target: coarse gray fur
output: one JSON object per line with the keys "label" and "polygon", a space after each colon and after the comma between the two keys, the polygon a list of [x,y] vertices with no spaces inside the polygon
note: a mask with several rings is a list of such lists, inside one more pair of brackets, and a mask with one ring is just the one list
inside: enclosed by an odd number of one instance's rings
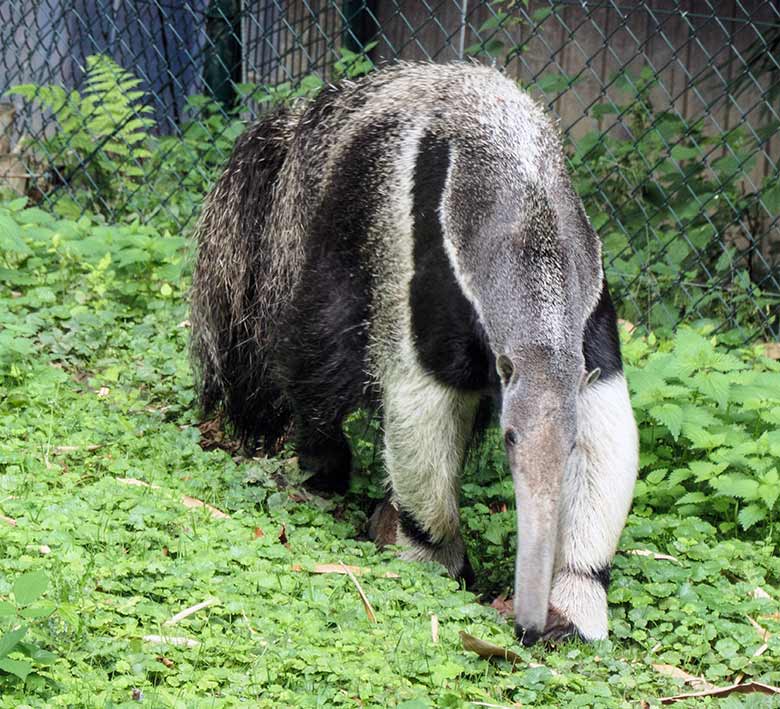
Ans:
{"label": "coarse gray fur", "polygon": [[[249,439],[263,437],[268,451],[298,407],[300,376],[292,375],[287,361],[295,354],[290,334],[307,315],[299,305],[318,284],[303,280],[314,253],[325,253],[339,235],[328,231],[329,224],[343,224],[339,209],[371,214],[351,257],[369,291],[350,294],[348,301],[366,300],[365,318],[351,327],[366,330],[365,352],[354,353],[361,363],[359,382],[340,384],[338,367],[312,377],[311,390],[338,382],[333,410],[313,392],[307,409],[321,430],[355,404],[352,387],[383,403],[387,464],[393,504],[414,516],[432,544],[419,544],[399,527],[399,539],[409,545],[408,557],[438,559],[456,576],[466,564],[458,526],[457,479],[466,451],[479,395],[440,383],[421,363],[412,324],[410,285],[415,271],[413,198],[422,141],[446,145],[448,168],[437,211],[445,251],[458,286],[475,311],[500,370],[501,423],[508,436],[508,453],[516,488],[521,543],[517,563],[518,633],[529,628],[535,638],[545,628],[548,599],[557,599],[557,609],[585,637],[602,637],[606,627],[606,599],[593,590],[593,601],[578,603],[579,575],[595,572],[596,564],[609,563],[628,508],[625,491],[583,572],[567,554],[576,544],[567,531],[599,527],[598,521],[586,522],[592,475],[617,475],[634,486],[636,441],[623,378],[596,401],[610,401],[630,424],[617,444],[627,446],[618,471],[590,470],[587,451],[599,449],[603,428],[578,424],[578,401],[583,401],[583,332],[602,290],[601,246],[568,177],[557,129],[541,108],[499,71],[476,65],[401,64],[326,90],[318,99],[276,112],[242,135],[229,165],[207,199],[198,229],[199,252],[192,292],[193,351],[205,410],[221,404],[239,432]],[[365,171],[366,185],[345,194],[339,181],[351,174],[348,162]],[[585,512],[572,502],[563,510],[558,500],[576,487],[585,496]]]}

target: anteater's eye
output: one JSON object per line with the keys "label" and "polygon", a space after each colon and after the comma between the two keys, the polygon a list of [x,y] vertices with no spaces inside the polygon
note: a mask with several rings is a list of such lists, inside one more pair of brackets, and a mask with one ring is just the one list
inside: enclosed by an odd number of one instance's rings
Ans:
{"label": "anteater's eye", "polygon": [[508,385],[514,373],[514,369],[510,359],[504,355],[500,355],[497,359],[496,364],[497,370],[503,384]]}

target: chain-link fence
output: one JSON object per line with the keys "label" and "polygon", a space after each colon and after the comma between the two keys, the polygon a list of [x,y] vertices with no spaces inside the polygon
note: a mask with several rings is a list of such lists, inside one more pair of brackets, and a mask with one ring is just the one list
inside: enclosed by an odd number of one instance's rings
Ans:
{"label": "chain-link fence", "polygon": [[204,193],[243,125],[268,103],[316,91],[322,82],[357,75],[394,59],[437,61],[475,60],[497,64],[540,97],[560,119],[578,189],[605,244],[606,269],[626,319],[655,327],[673,327],[682,320],[711,319],[720,330],[736,326],[743,336],[777,337],[780,308],[780,183],[778,179],[780,91],[780,10],[775,0],[653,0],[625,3],[614,0],[387,0],[0,0],[0,94],[0,190],[23,192],[71,217],[89,210],[113,219],[156,219],[172,230],[190,226]]}

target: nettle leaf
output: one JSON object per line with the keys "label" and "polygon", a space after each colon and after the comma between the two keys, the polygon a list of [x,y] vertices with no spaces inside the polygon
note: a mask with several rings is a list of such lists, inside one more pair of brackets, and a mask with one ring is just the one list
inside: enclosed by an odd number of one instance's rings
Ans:
{"label": "nettle leaf", "polygon": [[728,374],[713,372],[704,373],[700,372],[695,375],[692,380],[693,386],[702,394],[708,398],[716,402],[721,409],[725,409],[729,402],[729,395],[731,380]]}
{"label": "nettle leaf", "polygon": [[687,434],[689,428],[704,429],[708,429],[717,426],[721,421],[708,410],[702,406],[692,405],[685,405],[682,407],[684,420],[683,431]]}
{"label": "nettle leaf", "polygon": [[760,407],[758,413],[760,418],[767,423],[771,425],[780,426],[780,407],[774,407],[768,410]]}
{"label": "nettle leaf", "polygon": [[684,418],[683,408],[669,402],[649,408],[649,412],[652,417],[667,428],[676,441],[680,434]]}
{"label": "nettle leaf", "polygon": [[44,571],[35,571],[26,573],[16,579],[13,586],[13,591],[15,599],[18,605],[22,606],[26,606],[38,599],[46,591],[49,581],[48,577]]}
{"label": "nettle leaf", "polygon": [[691,504],[697,504],[706,502],[709,498],[705,493],[696,491],[688,493],[679,498],[675,503],[676,505]]}
{"label": "nettle leaf", "polygon": [[776,468],[772,468],[761,477],[761,480],[758,490],[758,494],[761,499],[769,510],[773,508],[780,494],[780,476]]}
{"label": "nettle leaf", "polygon": [[767,511],[765,507],[755,503],[751,503],[740,510],[738,514],[738,520],[743,529],[746,530],[763,520],[767,517]]}
{"label": "nettle leaf", "polygon": [[668,479],[668,483],[669,487],[673,487],[679,484],[692,477],[692,471],[688,468],[680,468],[673,470]]}
{"label": "nettle leaf", "polygon": [[692,449],[712,450],[724,445],[726,441],[726,434],[722,433],[713,433],[693,425],[687,425],[685,431],[686,438],[690,441]]}
{"label": "nettle leaf", "polygon": [[706,481],[720,474],[727,469],[728,463],[723,462],[717,463],[709,461],[692,461],[687,465],[691,471],[695,476],[697,482]]}
{"label": "nettle leaf", "polygon": [[660,468],[662,469],[655,470],[648,474],[646,478],[647,483],[657,485],[663,481],[668,471],[666,468]]}
{"label": "nettle leaf", "polygon": [[758,493],[759,483],[755,480],[743,476],[731,475],[724,475],[710,481],[710,485],[717,491],[719,495],[728,496],[748,500],[754,500],[758,499]]}

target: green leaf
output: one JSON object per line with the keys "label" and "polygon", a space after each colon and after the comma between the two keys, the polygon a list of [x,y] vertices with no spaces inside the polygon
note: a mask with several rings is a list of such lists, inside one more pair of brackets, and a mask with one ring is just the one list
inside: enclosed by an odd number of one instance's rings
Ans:
{"label": "green leaf", "polygon": [[22,606],[26,606],[38,599],[46,591],[49,581],[48,577],[44,571],[35,571],[26,573],[16,579],[13,586],[13,591],[15,599],[18,605]]}
{"label": "green leaf", "polygon": [[761,194],[761,201],[769,212],[771,216],[775,217],[780,215],[780,183],[775,176],[773,179],[773,184]]}
{"label": "green leaf", "polygon": [[12,616],[16,614],[16,609],[14,605],[8,602],[4,601],[0,601],[0,618],[5,617]]}
{"label": "green leaf", "polygon": [[708,496],[701,492],[696,491],[688,493],[679,498],[675,503],[676,505],[691,504],[698,504],[706,502],[708,500]]}
{"label": "green leaf", "polygon": [[729,401],[729,394],[731,382],[731,376],[727,374],[716,372],[700,372],[694,376],[692,383],[698,391],[708,398],[716,402],[721,409],[725,409]]}
{"label": "green leaf", "polygon": [[680,145],[675,145],[671,151],[671,155],[675,160],[682,161],[696,159],[701,156],[701,150],[697,148]]}
{"label": "green leaf", "polygon": [[17,645],[24,636],[27,630],[27,626],[22,626],[16,629],[8,631],[1,636],[0,637],[0,658],[3,658],[9,654]]}
{"label": "green leaf", "polygon": [[15,660],[7,658],[0,659],[0,669],[10,674],[12,674],[24,681],[33,670],[32,664],[26,661]]}
{"label": "green leaf", "polygon": [[10,217],[5,215],[0,215],[0,252],[4,251],[24,255],[28,255],[32,253],[30,249],[23,240],[21,227]]}
{"label": "green leaf", "polygon": [[20,612],[19,615],[24,618],[29,619],[48,616],[52,614],[57,607],[51,603],[40,603],[23,608]]}
{"label": "green leaf", "polygon": [[672,435],[675,440],[679,437],[683,422],[683,410],[675,404],[669,403],[665,403],[660,405],[651,407],[649,410],[650,415],[658,422],[665,426]]}
{"label": "green leaf", "polygon": [[655,470],[647,475],[646,480],[649,484],[656,485],[660,484],[665,478],[667,473],[667,469],[663,468],[661,469]]}
{"label": "green leaf", "polygon": [[780,494],[780,477],[776,468],[771,468],[762,476],[758,491],[759,496],[769,510],[773,508]]}
{"label": "green leaf", "polygon": [[762,506],[755,503],[751,503],[740,510],[738,514],[738,520],[743,529],[747,530],[758,522],[761,521],[767,517],[767,510]]}
{"label": "green leaf", "polygon": [[549,7],[543,7],[536,10],[532,13],[531,18],[535,24],[539,24],[543,22],[546,18],[553,14],[553,8]]}
{"label": "green leaf", "polygon": [[743,476],[733,476],[725,475],[710,481],[710,485],[721,495],[748,500],[754,500],[758,498],[758,487],[759,485],[757,481]]}
{"label": "green leaf", "polygon": [[554,93],[556,94],[564,92],[570,85],[570,79],[566,74],[547,73],[536,82],[537,88],[546,93]]}

